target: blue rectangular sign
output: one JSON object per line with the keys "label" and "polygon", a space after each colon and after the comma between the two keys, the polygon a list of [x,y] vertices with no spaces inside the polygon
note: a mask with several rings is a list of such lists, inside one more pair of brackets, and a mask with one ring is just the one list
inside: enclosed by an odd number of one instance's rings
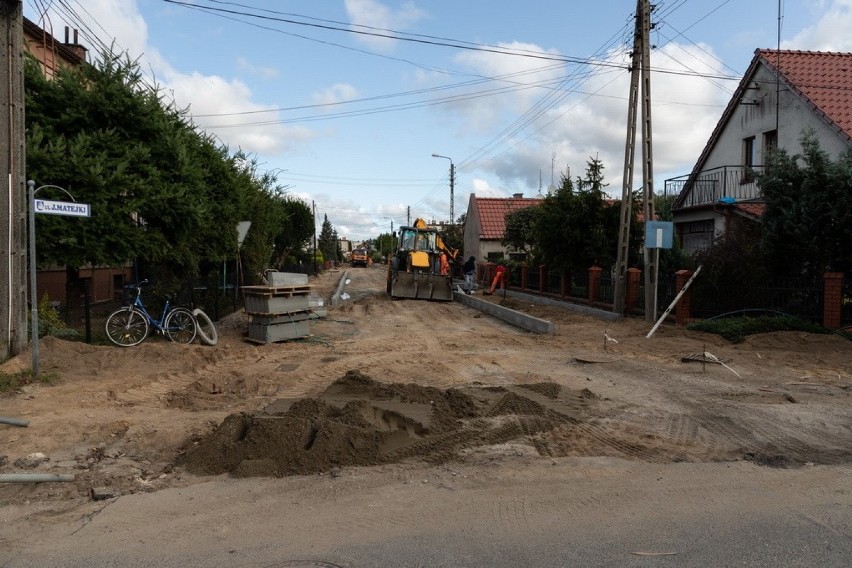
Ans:
{"label": "blue rectangular sign", "polygon": [[649,221],[645,223],[645,247],[649,249],[658,248],[670,249],[673,245],[673,222]]}

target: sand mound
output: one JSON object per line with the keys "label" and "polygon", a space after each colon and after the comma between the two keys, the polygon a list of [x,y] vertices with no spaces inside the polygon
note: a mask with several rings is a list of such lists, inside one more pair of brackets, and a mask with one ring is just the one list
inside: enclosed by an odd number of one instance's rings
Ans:
{"label": "sand mound", "polygon": [[457,457],[462,450],[483,445],[497,444],[551,430],[557,425],[577,421],[590,397],[564,392],[559,385],[549,383],[514,387],[471,387],[443,390],[411,384],[378,382],[356,371],[349,371],[317,397],[275,401],[261,414],[236,413],[229,416],[209,435],[179,460],[178,464],[197,474],[230,474],[238,477],[307,474],[327,471],[335,467],[384,464],[411,458],[438,463]]}

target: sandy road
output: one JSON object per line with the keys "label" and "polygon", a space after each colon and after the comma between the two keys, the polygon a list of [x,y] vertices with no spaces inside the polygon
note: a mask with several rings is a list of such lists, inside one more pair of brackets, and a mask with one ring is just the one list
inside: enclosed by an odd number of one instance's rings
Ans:
{"label": "sandy road", "polygon": [[[554,336],[539,336],[517,330],[458,304],[388,300],[381,269],[358,269],[349,270],[351,301],[311,324],[312,337],[303,341],[261,346],[244,343],[240,319],[221,323],[222,342],[214,349],[152,341],[130,350],[46,340],[43,368],[59,376],[53,387],[31,386],[1,402],[4,414],[30,419],[30,428],[0,431],[6,473],[18,458],[39,450],[51,458],[36,471],[77,473],[76,483],[1,488],[0,566],[194,565],[205,566],[474,566],[649,565],[845,566],[852,553],[852,418],[849,343],[832,335],[766,334],[733,346],[717,337],[665,327],[649,341],[644,321],[605,322],[554,308],[515,306],[557,323]],[[173,466],[175,459],[233,412],[259,412],[278,399],[317,395],[351,369],[377,380],[446,388],[479,385],[491,388],[550,382],[573,392],[588,391],[588,413],[562,422],[555,428],[492,445],[467,446],[450,462],[429,466],[415,461],[277,479],[194,476]],[[680,357],[705,350],[727,359],[729,367],[683,363]],[[314,285],[327,298],[341,274],[326,274]],[[115,497],[92,502],[91,488],[107,488]],[[567,412],[551,403],[548,412]],[[617,340],[604,346],[604,333]]]}

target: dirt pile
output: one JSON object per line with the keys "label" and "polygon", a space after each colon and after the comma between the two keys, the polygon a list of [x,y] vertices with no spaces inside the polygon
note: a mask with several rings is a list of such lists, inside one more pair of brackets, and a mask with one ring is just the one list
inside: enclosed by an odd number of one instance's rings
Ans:
{"label": "dirt pile", "polygon": [[230,474],[237,477],[298,475],[328,471],[336,467],[376,465],[412,458],[437,464],[457,457],[465,450],[479,446],[498,444],[550,431],[557,426],[581,421],[586,414],[586,407],[597,399],[590,391],[572,392],[554,383],[492,387],[477,386],[445,389],[409,384],[379,382],[357,371],[349,371],[317,397],[278,400],[269,405],[262,414],[235,413],[227,416],[219,426],[179,460],[177,464],[196,474]]}

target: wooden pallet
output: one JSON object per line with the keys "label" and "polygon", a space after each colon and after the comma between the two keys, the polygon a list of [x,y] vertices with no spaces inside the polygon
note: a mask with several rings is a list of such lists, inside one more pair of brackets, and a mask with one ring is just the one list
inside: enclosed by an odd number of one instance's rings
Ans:
{"label": "wooden pallet", "polygon": [[290,297],[300,295],[305,295],[310,294],[311,286],[306,285],[304,286],[243,286],[242,289],[245,294],[256,296],[271,297]]}

